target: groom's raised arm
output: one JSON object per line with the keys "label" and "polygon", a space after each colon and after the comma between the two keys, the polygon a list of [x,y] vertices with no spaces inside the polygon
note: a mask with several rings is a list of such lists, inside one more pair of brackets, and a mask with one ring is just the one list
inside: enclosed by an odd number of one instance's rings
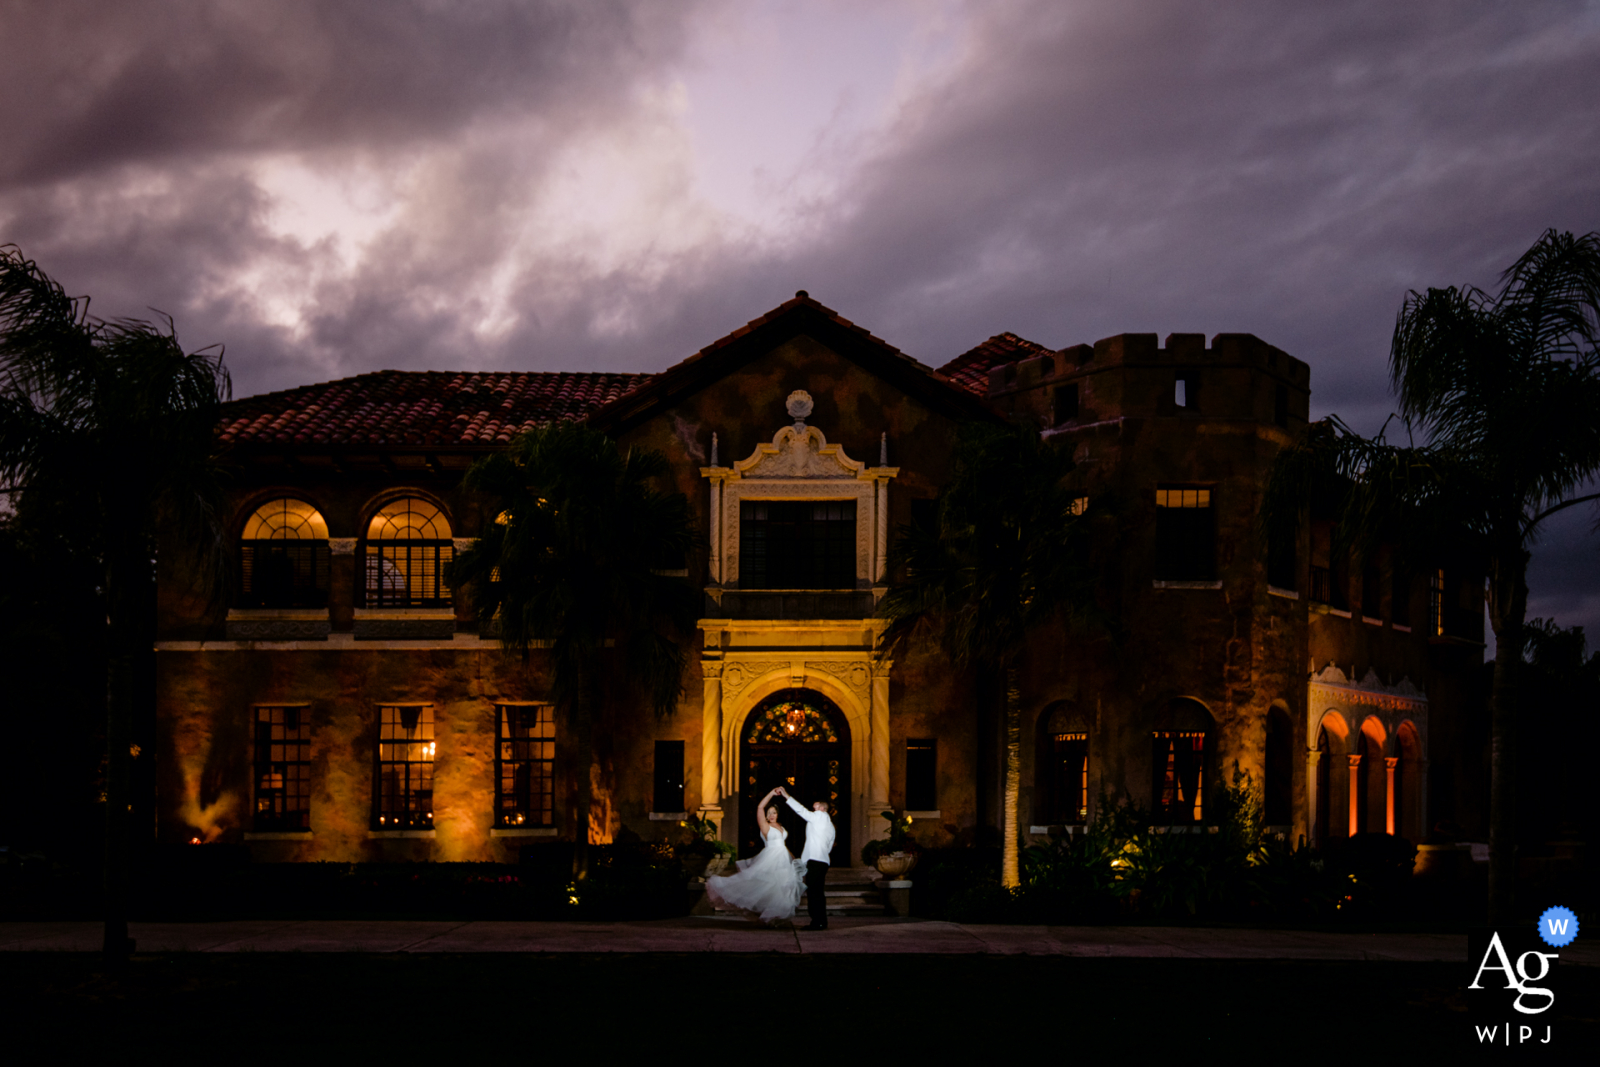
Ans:
{"label": "groom's raised arm", "polygon": [[803,818],[809,819],[814,813],[809,809],[803,806],[791,796],[785,795],[786,805]]}

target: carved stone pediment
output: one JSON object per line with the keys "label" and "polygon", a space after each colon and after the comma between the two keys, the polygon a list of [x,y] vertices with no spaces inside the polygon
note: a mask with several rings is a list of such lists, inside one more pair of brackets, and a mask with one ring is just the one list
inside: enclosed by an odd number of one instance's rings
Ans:
{"label": "carved stone pediment", "polygon": [[746,459],[735,463],[734,470],[738,477],[760,479],[857,479],[866,464],[850,459],[840,445],[829,445],[822,431],[816,427],[798,424],[780,428],[770,444],[762,444]]}

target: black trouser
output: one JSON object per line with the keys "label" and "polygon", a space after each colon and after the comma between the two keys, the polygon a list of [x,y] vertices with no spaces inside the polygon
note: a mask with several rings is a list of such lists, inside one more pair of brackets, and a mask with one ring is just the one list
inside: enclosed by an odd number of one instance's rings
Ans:
{"label": "black trouser", "polygon": [[820,861],[810,860],[807,864],[807,871],[805,879],[808,902],[808,910],[813,927],[827,926],[827,918],[825,885],[829,864]]}

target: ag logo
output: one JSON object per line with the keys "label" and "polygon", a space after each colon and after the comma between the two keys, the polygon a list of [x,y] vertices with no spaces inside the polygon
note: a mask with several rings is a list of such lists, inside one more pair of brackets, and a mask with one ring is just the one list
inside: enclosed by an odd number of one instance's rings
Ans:
{"label": "ag logo", "polygon": [[[1532,949],[1517,952],[1514,965],[1500,932],[1491,932],[1480,955],[1473,945],[1473,954],[1478,960],[1473,980],[1468,989],[1473,991],[1500,988],[1509,993],[1514,992],[1510,1005],[1513,1010],[1524,1015],[1538,1015],[1554,1005],[1555,995],[1549,988],[1537,986],[1532,983],[1543,982],[1550,974],[1552,963],[1560,954]],[[1503,981],[1503,985],[1497,985],[1496,978]],[[1480,939],[1469,938],[1469,944]]]}
{"label": "ag logo", "polygon": [[1568,945],[1576,936],[1576,917],[1566,909],[1552,908],[1541,916],[1536,930],[1510,931],[1476,931],[1469,936],[1469,980],[1466,997],[1476,1046],[1553,1045],[1555,1027],[1539,1018],[1555,1005],[1555,967],[1560,952],[1550,950]]}

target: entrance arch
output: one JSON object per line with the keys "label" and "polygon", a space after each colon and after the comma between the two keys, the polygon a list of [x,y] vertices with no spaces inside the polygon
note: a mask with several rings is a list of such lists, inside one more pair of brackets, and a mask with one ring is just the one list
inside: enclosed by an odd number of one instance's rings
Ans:
{"label": "entrance arch", "polygon": [[[739,734],[739,854],[749,856],[762,846],[756,835],[755,803],[772,788],[782,784],[799,802],[828,801],[836,832],[830,866],[850,866],[851,739],[847,717],[831,699],[812,688],[787,688],[762,698],[745,718]],[[780,803],[780,820],[790,835],[791,851],[798,852],[805,833],[805,822]]]}

